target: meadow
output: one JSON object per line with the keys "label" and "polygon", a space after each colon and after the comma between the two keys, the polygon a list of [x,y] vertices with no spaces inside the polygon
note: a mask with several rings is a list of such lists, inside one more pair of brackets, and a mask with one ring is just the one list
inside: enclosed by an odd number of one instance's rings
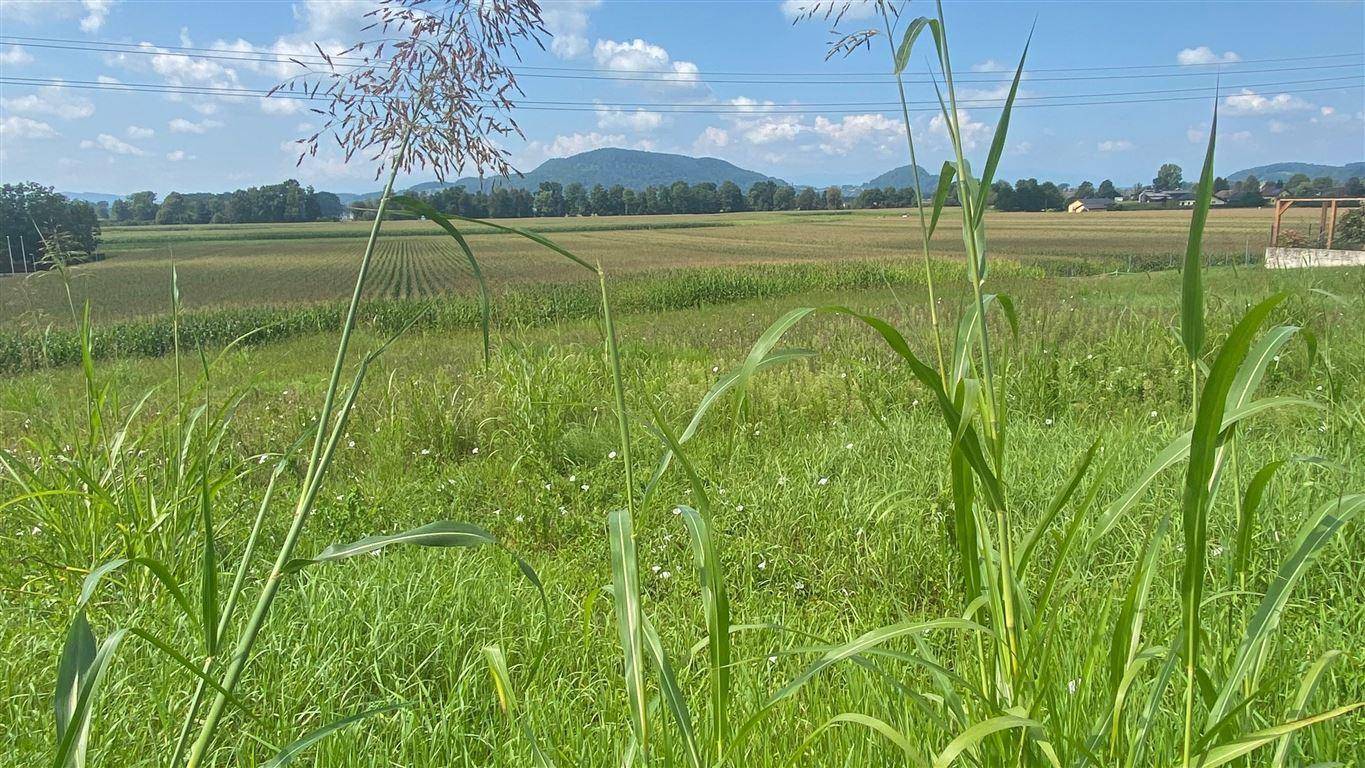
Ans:
{"label": "meadow", "polygon": [[[963,207],[906,213],[715,217],[716,226],[557,221],[549,233],[444,217],[419,199],[389,196],[418,122],[404,128],[380,203],[422,214],[449,239],[417,233],[420,222],[370,230],[348,303],[326,288],[347,283],[340,236],[295,237],[267,227],[243,242],[220,229],[124,232],[120,258],[23,282],[2,352],[9,372],[0,394],[1,584],[13,606],[0,629],[0,750],[24,764],[152,766],[558,766],[1134,766],[1355,765],[1365,758],[1365,681],[1359,657],[1365,626],[1359,438],[1365,423],[1365,269],[1269,271],[1253,265],[1253,213],[1209,213],[1217,132],[1215,113],[1192,212],[1094,217],[991,217],[986,204],[1025,63],[1021,58],[979,179],[967,162],[942,11],[906,23],[891,62],[899,75],[920,32],[930,31],[947,92],[942,119],[956,156],[939,188],[956,179]],[[440,296],[464,259],[471,291]]]}

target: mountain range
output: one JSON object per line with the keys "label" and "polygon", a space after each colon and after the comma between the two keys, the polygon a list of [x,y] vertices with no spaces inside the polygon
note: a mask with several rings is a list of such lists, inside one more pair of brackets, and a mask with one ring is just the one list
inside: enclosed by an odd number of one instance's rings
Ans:
{"label": "mountain range", "polygon": [[[541,182],[557,182],[565,186],[576,182],[588,187],[598,184],[608,187],[619,185],[633,189],[670,184],[680,180],[692,184],[733,182],[746,191],[754,182],[769,180],[782,184],[788,184],[780,178],[740,167],[722,159],[616,148],[604,148],[546,161],[520,177],[486,178],[468,177],[449,182],[426,182],[407,188],[407,192],[428,192],[459,185],[471,191],[498,186],[536,190]],[[1233,182],[1252,174],[1263,181],[1284,181],[1299,172],[1314,178],[1326,176],[1342,183],[1352,176],[1365,177],[1365,162],[1354,162],[1339,166],[1291,162],[1266,165],[1240,170],[1226,176]],[[914,173],[908,164],[888,171],[864,182],[847,184],[843,188],[847,193],[870,187],[914,187]],[[94,202],[111,202],[120,196],[115,194],[87,192],[66,192],[67,197]],[[916,167],[921,186],[926,195],[935,189],[938,177],[921,167]],[[368,193],[335,193],[343,204],[378,196],[378,190]]]}

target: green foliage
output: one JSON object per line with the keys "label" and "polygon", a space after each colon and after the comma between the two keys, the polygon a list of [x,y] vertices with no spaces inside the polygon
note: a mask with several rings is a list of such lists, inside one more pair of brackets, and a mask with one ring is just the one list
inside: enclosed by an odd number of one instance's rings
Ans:
{"label": "green foliage", "polygon": [[55,257],[74,262],[93,256],[99,244],[101,231],[93,206],[80,201],[71,201],[51,188],[33,182],[0,185],[0,235],[5,241],[6,254],[0,256],[0,272],[28,272],[47,266],[42,263]]}

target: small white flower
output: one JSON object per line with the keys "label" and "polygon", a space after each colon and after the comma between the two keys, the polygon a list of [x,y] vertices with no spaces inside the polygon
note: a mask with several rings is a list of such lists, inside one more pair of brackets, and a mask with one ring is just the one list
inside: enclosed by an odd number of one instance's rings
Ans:
{"label": "small white flower", "polygon": [[805,591],[805,584],[801,581],[797,581],[794,585],[794,589],[797,591]]}
{"label": "small white flower", "polygon": [[719,367],[717,366],[713,366],[712,371],[714,373],[718,373],[719,369]]}
{"label": "small white flower", "polygon": [[673,514],[676,515],[681,515],[682,511],[680,507],[675,507],[673,510]]}
{"label": "small white flower", "polygon": [[787,480],[786,476],[780,476],[777,480],[777,485],[781,486],[785,486]]}
{"label": "small white flower", "polygon": [[30,534],[35,536],[41,534],[42,530],[40,526],[35,525],[31,530]]}
{"label": "small white flower", "polygon": [[913,399],[911,405],[912,407],[920,405],[918,399]]}
{"label": "small white flower", "polygon": [[845,445],[845,449],[848,450],[852,450],[854,446],[854,444],[850,442]]}
{"label": "small white flower", "polygon": [[518,523],[523,523],[524,521],[524,516],[520,514],[519,514],[513,519]]}
{"label": "small white flower", "polygon": [[767,657],[770,664],[776,664],[778,657],[775,655],[771,655]]}
{"label": "small white flower", "polygon": [[651,567],[652,572],[658,574],[662,567],[656,564]]}
{"label": "small white flower", "polygon": [[1068,682],[1067,685],[1069,695],[1075,695],[1079,687],[1081,680],[1078,678]]}
{"label": "small white flower", "polygon": [[268,455],[262,454],[258,459],[258,464],[262,464],[266,463],[268,459]]}
{"label": "small white flower", "polygon": [[816,482],[820,486],[826,486],[829,482],[829,477],[822,477]]}
{"label": "small white flower", "polygon": [[348,440],[347,445],[347,447],[352,449],[355,448],[355,442],[352,438],[352,440]]}
{"label": "small white flower", "polygon": [[842,379],[846,379],[847,377],[847,373],[845,372],[841,372],[840,377]]}
{"label": "small white flower", "polygon": [[617,455],[617,451],[613,450],[608,453],[607,459],[611,460],[616,459]]}
{"label": "small white flower", "polygon": [[1149,412],[1149,418],[1153,419],[1157,419],[1158,417],[1158,412],[1155,410],[1153,410]]}
{"label": "small white flower", "polygon": [[1276,354],[1273,358],[1273,361],[1278,363],[1280,360],[1280,356]]}
{"label": "small white flower", "polygon": [[719,488],[718,491],[719,495],[725,495],[727,491],[723,488]]}
{"label": "small white flower", "polygon": [[1210,550],[1210,557],[1218,557],[1222,555],[1225,549],[1220,545],[1213,545]]}
{"label": "small white flower", "polygon": [[766,560],[762,560],[756,567],[760,570],[766,570],[767,564]]}
{"label": "small white flower", "polygon": [[580,490],[585,492],[589,490],[589,485],[585,483],[580,485]]}
{"label": "small white flower", "polygon": [[569,478],[569,482],[576,482],[577,479],[575,474],[571,474]]}
{"label": "small white flower", "polygon": [[1051,426],[1054,424],[1054,420],[1050,417],[1045,419],[1045,423],[1044,421],[1045,426]]}
{"label": "small white flower", "polygon": [[1318,385],[1317,387],[1316,385],[1316,391],[1321,392],[1323,391],[1323,389],[1322,385]]}
{"label": "small white flower", "polygon": [[738,512],[742,512],[745,510],[745,506],[742,504],[735,506],[735,510]]}
{"label": "small white flower", "polygon": [[659,573],[659,577],[662,579],[667,579],[671,578],[671,572],[667,570],[664,570]]}
{"label": "small white flower", "polygon": [[547,490],[551,490],[552,486],[551,483],[548,482],[544,484],[544,489]]}
{"label": "small white flower", "polygon": [[480,449],[477,447],[473,447],[471,450],[471,454],[476,455],[480,453]]}
{"label": "small white flower", "polygon": [[424,448],[420,450],[420,455],[424,456],[432,454],[431,453],[431,449],[427,448]]}

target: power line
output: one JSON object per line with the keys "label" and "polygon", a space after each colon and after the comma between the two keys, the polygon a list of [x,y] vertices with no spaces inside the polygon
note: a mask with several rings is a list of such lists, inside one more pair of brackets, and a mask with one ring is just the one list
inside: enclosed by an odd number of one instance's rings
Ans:
{"label": "power line", "polygon": [[[887,110],[899,108],[900,101],[886,101],[801,102],[797,104],[764,104],[744,105],[709,102],[639,102],[600,100],[588,101],[523,99],[516,102],[518,108],[541,107],[581,107],[593,110],[604,109],[620,110],[670,108],[684,114],[696,109],[729,109],[736,113],[755,114],[804,114],[824,110],[811,108],[858,107]],[[0,76],[0,82],[20,86],[78,87],[101,90],[228,97],[269,97],[288,100],[327,101],[328,97],[299,92],[277,91],[272,97],[268,90],[207,86],[180,86],[146,83],[109,83],[98,81],[12,76]],[[1023,105],[1035,101],[1199,93],[1212,96],[1213,90],[1207,86],[1182,88],[1018,96],[1015,103]],[[1346,75],[1333,77],[1246,83],[1224,83],[1222,89],[1255,88],[1279,88],[1292,85],[1320,85],[1340,82],[1339,88],[1349,87],[1348,81],[1365,82],[1365,75]],[[1001,98],[959,99],[959,106],[976,107],[1004,104]],[[380,97],[356,96],[361,100],[376,100]],[[474,103],[491,104],[483,99]]]}
{"label": "power line", "polygon": [[[88,81],[76,81],[25,79],[0,76],[0,84],[35,87],[50,84],[82,89],[137,93],[196,95],[225,98],[282,98],[292,100],[317,101],[324,97],[298,93],[281,92],[269,97],[266,92],[243,89],[221,89],[203,90],[192,87],[165,86],[150,84],[103,83]],[[769,115],[840,114],[859,114],[869,111],[865,109],[799,109],[773,106],[740,108],[715,106],[704,104],[687,104],[655,110],[663,114],[694,115],[741,115],[753,117]],[[1197,95],[1131,99],[1109,99],[1104,97],[1117,94],[1072,95],[1034,98],[1087,98],[1087,101],[1036,103],[1016,103],[1015,108],[1059,107],[1159,103],[1208,99],[1213,94],[1207,92]],[[517,110],[552,112],[596,112],[606,105],[581,102],[519,102]],[[1340,90],[1349,86],[1343,85],[1283,90],[1278,92],[1291,95]],[[1003,107],[1003,99],[984,102],[959,100],[959,105],[977,109],[989,109]],[[908,111],[915,113],[937,113],[941,110],[936,107],[912,108]],[[1364,78],[1333,78],[1333,80],[1355,80]],[[1176,92],[1208,89],[1181,89]],[[890,111],[890,107],[871,111]]]}
{"label": "power line", "polygon": [[[34,48],[104,53],[156,56],[179,56],[198,59],[234,61],[260,64],[323,63],[321,57],[304,55],[294,56],[262,52],[235,51],[230,49],[192,49],[188,47],[169,47],[146,44],[65,44],[23,41],[44,39],[0,35],[0,40],[17,41]],[[654,72],[573,68],[530,67],[522,66],[514,69],[542,69],[551,71],[519,71],[516,76],[523,78],[542,79],[635,82],[670,84],[703,84],[702,73]],[[850,75],[874,79],[849,79],[850,73],[825,72],[821,73],[766,73],[771,76],[808,78],[800,81],[785,79],[714,77],[715,73],[707,73],[704,82],[709,84],[832,85],[885,84],[894,82],[894,76],[886,73],[866,73]],[[1211,77],[1229,73],[1225,70],[1029,77],[1029,82],[1054,82],[1100,80],[1122,80],[1138,78]],[[1234,74],[1244,74],[1360,68],[1360,63],[1341,63],[1237,70]],[[957,83],[999,83],[1012,78],[1012,73],[1001,72],[989,77],[955,77]],[[1260,60],[1267,62],[1359,57],[1363,54],[1331,54],[1320,57],[1296,57]],[[1135,65],[1130,69],[1142,69],[1183,65]],[[220,50],[218,54],[182,52],[176,50]],[[1025,72],[1075,71],[1073,69],[1039,69]],[[1087,67],[1088,70],[1116,70],[1120,67]],[[933,81],[906,79],[911,84],[927,84]],[[811,77],[839,78],[831,80],[810,80]],[[1219,64],[1223,67],[1235,66],[1243,62]],[[593,74],[558,74],[578,71]]]}
{"label": "power line", "polygon": [[[169,52],[183,52],[186,57],[203,58],[193,53],[222,54],[231,60],[254,61],[264,63],[290,63],[297,61],[314,64],[333,62],[363,64],[369,63],[364,57],[336,55],[328,57],[302,52],[293,54],[229,48],[165,45],[145,42],[129,43],[116,41],[10,35],[0,34],[0,39],[40,47],[38,43],[63,43],[72,45],[66,50],[88,50],[119,53],[145,53],[151,55],[165,55]],[[1174,69],[1187,70],[1198,67],[1214,67],[1211,71],[1188,73],[1194,75],[1212,75],[1249,64],[1309,61],[1365,57],[1365,52],[1346,52],[1288,57],[1272,57],[1188,64],[1143,64],[1098,66],[1084,65],[1084,69],[1091,71],[1126,71],[1138,69]],[[881,71],[841,72],[821,71],[731,71],[707,70],[707,75],[737,76],[832,77],[864,76],[894,79],[894,75]],[[519,64],[514,70],[581,72],[600,74],[638,74],[638,70],[620,68],[553,66]],[[1046,68],[1028,68],[1025,73],[1058,72],[1074,72],[1078,66]],[[931,75],[931,70],[904,72],[913,75]],[[1008,70],[993,73],[1007,79],[1013,76]],[[376,39],[365,43],[388,43],[392,40]],[[660,75],[674,74],[661,71]],[[969,82],[959,77],[958,82]]]}

